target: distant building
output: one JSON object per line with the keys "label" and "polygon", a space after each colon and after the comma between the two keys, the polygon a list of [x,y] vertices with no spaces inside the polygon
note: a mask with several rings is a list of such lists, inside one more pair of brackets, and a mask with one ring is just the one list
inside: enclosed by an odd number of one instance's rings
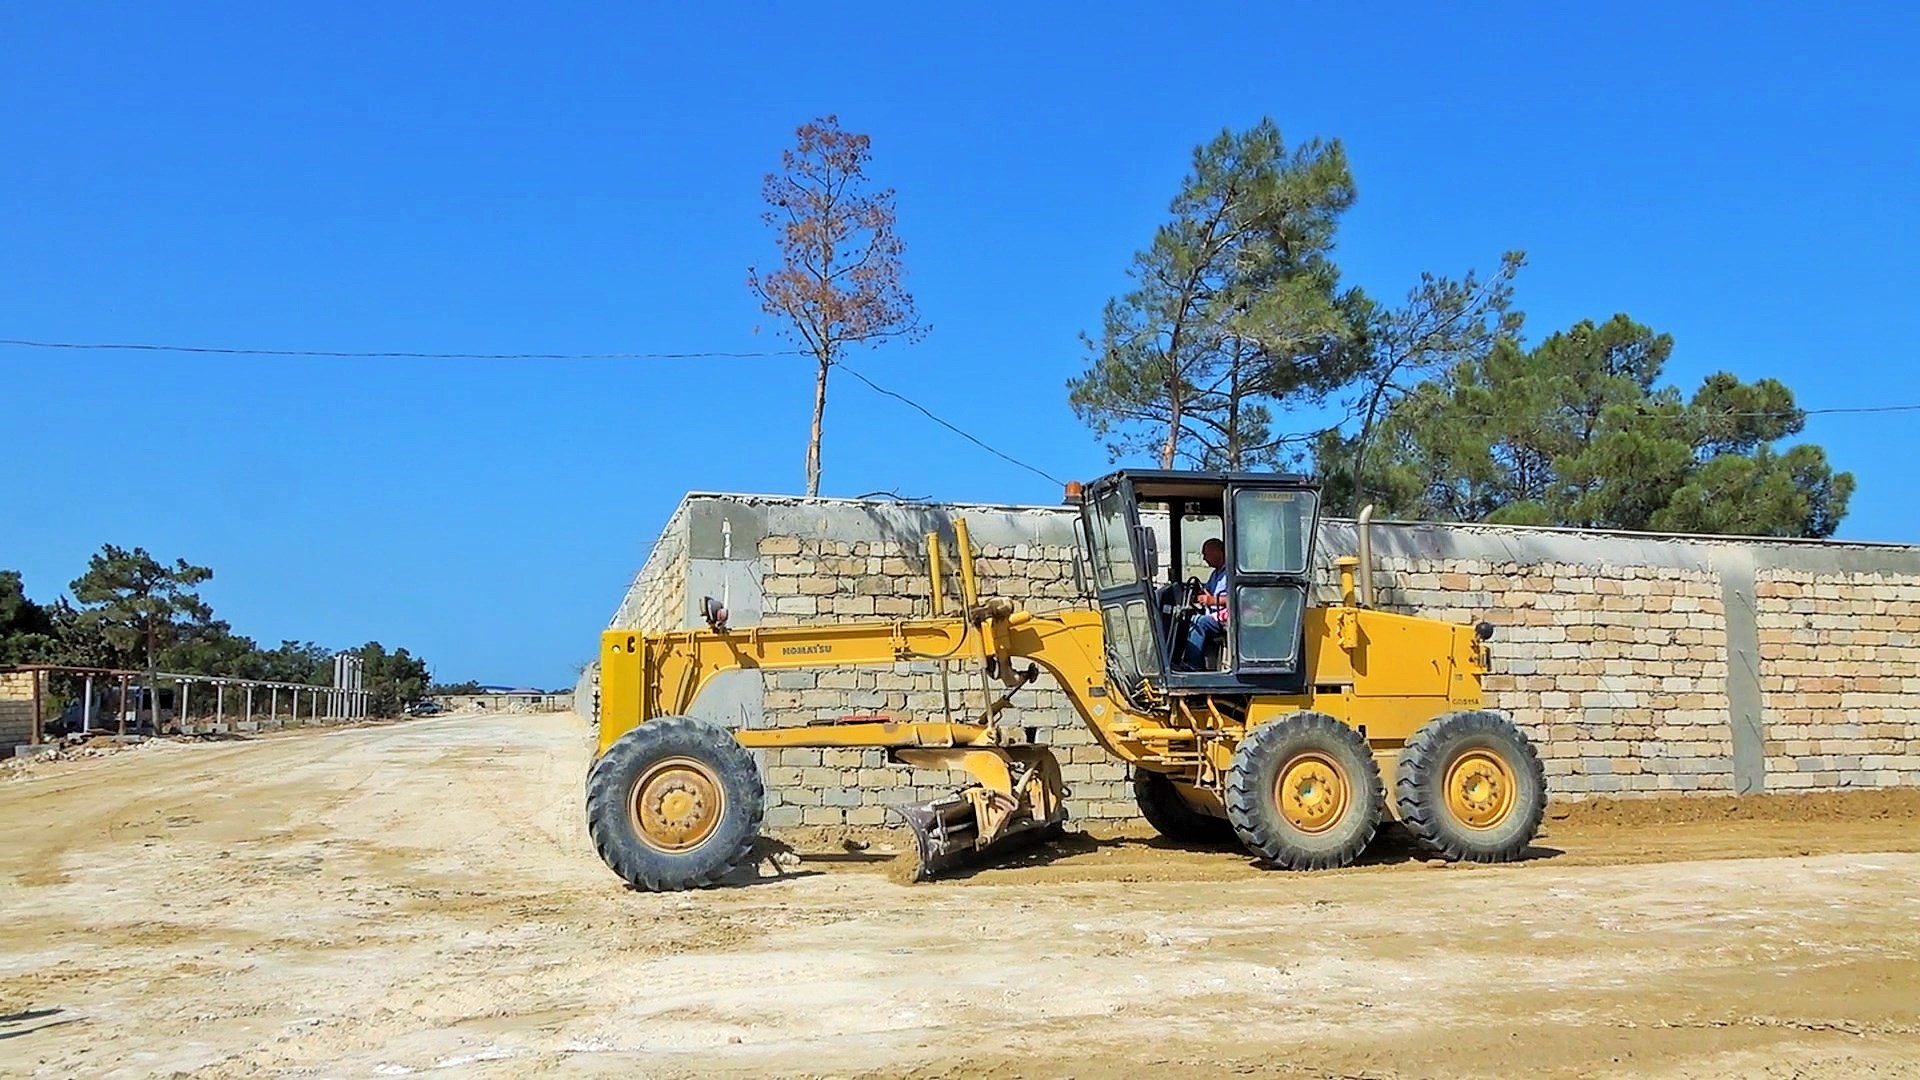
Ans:
{"label": "distant building", "polygon": [[573,706],[573,695],[571,691],[547,691],[531,687],[515,687],[498,684],[480,684],[481,693],[437,695],[433,698],[451,712],[470,711],[505,712],[550,712],[569,711]]}

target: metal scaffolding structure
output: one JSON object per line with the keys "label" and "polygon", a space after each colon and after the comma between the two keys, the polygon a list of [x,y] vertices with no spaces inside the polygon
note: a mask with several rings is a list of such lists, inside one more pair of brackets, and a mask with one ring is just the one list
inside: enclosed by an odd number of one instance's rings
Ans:
{"label": "metal scaffolding structure", "polygon": [[328,716],[337,719],[358,719],[367,716],[367,695],[363,687],[364,659],[358,655],[344,652],[335,655],[333,662],[333,688],[328,695]]}
{"label": "metal scaffolding structure", "polygon": [[[170,720],[184,731],[190,722],[194,687],[214,694],[214,708],[210,714],[215,730],[225,730],[230,719],[248,729],[263,721],[274,726],[327,720],[335,722],[369,717],[370,694],[364,687],[364,660],[352,653],[335,654],[331,686],[200,674],[43,664],[0,665],[0,672],[32,674],[33,678],[30,745],[39,745],[45,737],[47,681],[55,676],[73,679],[79,692],[77,733],[88,735],[109,731],[126,736],[129,725],[161,733]],[[170,683],[176,699],[171,710],[164,702],[162,683]],[[231,713],[228,692],[234,693]]]}

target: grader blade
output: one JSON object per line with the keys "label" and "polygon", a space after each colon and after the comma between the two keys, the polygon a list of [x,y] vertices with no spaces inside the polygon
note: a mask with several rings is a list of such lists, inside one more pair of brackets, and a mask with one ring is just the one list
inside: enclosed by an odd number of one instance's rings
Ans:
{"label": "grader blade", "polygon": [[918,862],[911,881],[926,881],[954,865],[971,857],[976,850],[978,828],[971,802],[961,795],[925,804],[891,807],[914,834]]}
{"label": "grader blade", "polygon": [[971,785],[934,802],[892,808],[914,834],[919,862],[912,880],[925,881],[952,867],[985,854],[1057,835],[1067,815],[1063,802],[1064,792],[1056,760],[1042,748],[1024,747],[1016,750],[961,753],[950,751],[902,751],[898,756],[907,761],[963,768],[992,782]]}
{"label": "grader blade", "polygon": [[962,793],[952,797],[931,803],[890,808],[908,825],[915,838],[918,863],[911,880],[917,882],[928,881],[955,867],[998,856],[1034,843],[1057,838],[1065,815],[1063,811],[1053,820],[1027,819],[1008,825],[994,838],[982,844],[972,804]]}

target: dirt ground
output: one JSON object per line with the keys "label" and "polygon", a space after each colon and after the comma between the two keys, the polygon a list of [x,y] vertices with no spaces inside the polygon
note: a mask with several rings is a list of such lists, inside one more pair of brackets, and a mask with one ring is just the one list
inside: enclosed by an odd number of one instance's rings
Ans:
{"label": "dirt ground", "polygon": [[0,1074],[48,1076],[757,1075],[1170,1075],[1437,1076],[1482,1074],[1712,1076],[1920,1076],[1920,792],[1689,804],[1676,811],[1620,804],[1557,809],[1529,862],[1500,868],[1430,866],[1390,840],[1363,867],[1312,876],[1262,871],[1237,852],[1174,850],[1142,835],[1081,836],[955,880],[909,887],[891,880],[884,842],[852,852],[833,835],[804,838],[797,867],[768,863],[733,887],[661,896],[625,890],[591,852],[579,817],[588,741],[577,717],[475,716],[197,744],[171,742],[0,773]]}

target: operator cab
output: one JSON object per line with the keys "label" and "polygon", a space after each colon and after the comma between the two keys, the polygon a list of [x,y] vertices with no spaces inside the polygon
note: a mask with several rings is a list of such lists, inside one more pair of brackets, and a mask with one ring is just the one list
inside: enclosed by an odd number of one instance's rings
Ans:
{"label": "operator cab", "polygon": [[[1149,681],[1173,692],[1300,692],[1305,680],[1303,624],[1310,595],[1313,547],[1317,524],[1319,485],[1300,475],[1122,470],[1088,484],[1081,500],[1081,546],[1090,563],[1092,588],[1102,612],[1112,672],[1130,688]],[[1202,554],[1210,539],[1223,543],[1227,588],[1219,619],[1225,630],[1196,658],[1185,645],[1203,611],[1195,602],[1214,571]]]}

